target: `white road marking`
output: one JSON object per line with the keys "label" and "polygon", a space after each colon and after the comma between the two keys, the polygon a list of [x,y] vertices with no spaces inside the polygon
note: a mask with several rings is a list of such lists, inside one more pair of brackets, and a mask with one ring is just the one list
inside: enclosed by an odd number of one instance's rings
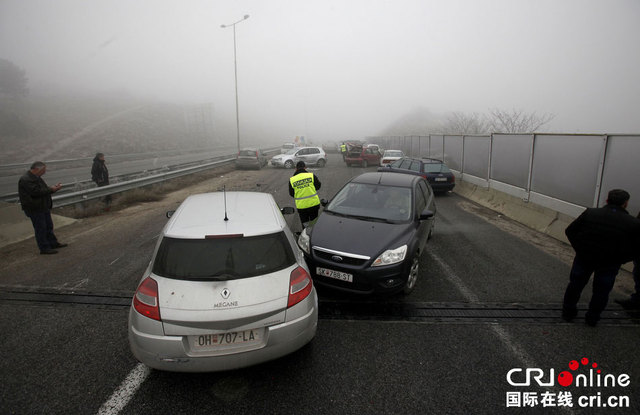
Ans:
{"label": "white road marking", "polygon": [[117,258],[108,264],[111,265],[112,265],[120,259],[122,257],[119,257]]}
{"label": "white road marking", "polygon": [[[514,354],[516,358],[522,362],[524,368],[541,368],[522,346],[518,344],[504,328],[497,324],[492,324],[490,327],[504,345]],[[448,264],[432,251],[428,251],[430,256],[443,268],[446,277],[460,292],[467,301],[472,302],[479,302],[478,296],[466,286],[462,280],[455,273]],[[571,408],[565,406],[561,408],[570,413],[575,413]]]}
{"label": "white road marking", "polygon": [[77,289],[88,283],[89,279],[90,278],[87,278],[80,280],[78,283],[71,287],[71,289]]}
{"label": "white road marking", "polygon": [[150,372],[149,368],[140,362],[128,375],[112,395],[100,408],[97,415],[117,415],[128,403],[148,376]]}

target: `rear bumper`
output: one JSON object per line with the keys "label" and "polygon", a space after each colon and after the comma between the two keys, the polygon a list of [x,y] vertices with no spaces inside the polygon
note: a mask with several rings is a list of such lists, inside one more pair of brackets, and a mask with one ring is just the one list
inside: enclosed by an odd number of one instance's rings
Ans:
{"label": "rear bumper", "polygon": [[[186,336],[167,336],[150,334],[148,318],[142,316],[132,309],[129,315],[129,340],[131,351],[139,361],[152,368],[161,370],[181,372],[210,372],[228,370],[254,365],[278,358],[294,352],[312,340],[317,330],[318,306],[317,295],[315,289],[306,299],[287,310],[287,316],[292,315],[296,316],[291,321],[268,327],[265,335],[266,341],[264,345],[257,349],[221,355],[195,355],[189,351]],[[152,321],[151,325],[157,323],[161,327],[162,323]]]}

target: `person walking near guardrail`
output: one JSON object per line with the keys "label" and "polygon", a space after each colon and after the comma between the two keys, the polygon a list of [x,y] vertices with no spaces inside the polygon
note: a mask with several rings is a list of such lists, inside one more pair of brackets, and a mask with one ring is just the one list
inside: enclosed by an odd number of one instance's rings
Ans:
{"label": "person walking near guardrail", "polygon": [[314,224],[318,216],[320,205],[320,199],[317,193],[321,186],[321,182],[315,174],[306,171],[306,164],[302,161],[298,161],[296,165],[296,170],[289,181],[289,194],[294,198],[296,206],[303,228]]}
{"label": "person walking near guardrail", "polygon": [[[92,179],[98,187],[109,185],[109,174],[108,169],[105,163],[105,158],[103,153],[97,152],[93,160],[93,163],[91,171]],[[111,202],[111,195],[107,195],[104,199],[105,204],[107,205],[107,209]]]}
{"label": "person walking near guardrail", "polygon": [[608,192],[607,204],[600,208],[588,208],[566,228],[565,233],[576,253],[570,273],[570,281],[564,294],[562,316],[565,321],[572,321],[577,315],[577,305],[582,291],[590,279],[591,274],[594,274],[592,297],[585,318],[586,325],[595,326],[607,304],[610,292],[613,288],[618,271],[623,264],[635,258],[640,251],[640,220],[628,214],[626,209],[630,197],[629,193],[621,189],[615,189]]}
{"label": "person walking near guardrail", "polygon": [[40,161],[36,161],[31,165],[30,169],[19,179],[18,186],[19,197],[22,209],[30,219],[34,228],[36,241],[40,250],[40,254],[56,254],[58,251],[54,248],[62,248],[68,245],[58,241],[53,231],[54,226],[51,215],[52,203],[52,199],[51,194],[56,192],[61,189],[62,185],[58,183],[54,186],[49,187],[41,177],[46,171],[46,164]]}

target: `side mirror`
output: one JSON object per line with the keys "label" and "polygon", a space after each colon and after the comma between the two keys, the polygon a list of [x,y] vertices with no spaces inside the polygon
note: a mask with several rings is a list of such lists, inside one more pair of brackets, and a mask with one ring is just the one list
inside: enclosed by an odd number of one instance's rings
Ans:
{"label": "side mirror", "polygon": [[171,217],[175,212],[175,210],[170,210],[172,211],[167,211],[166,213],[166,217],[168,218],[172,218]]}
{"label": "side mirror", "polygon": [[425,209],[420,215],[419,219],[422,220],[427,220],[433,218],[435,214],[436,213],[428,209]]}
{"label": "side mirror", "polygon": [[280,209],[280,210],[283,215],[287,214],[291,214],[295,213],[295,209],[292,207],[288,206]]}
{"label": "side mirror", "polygon": [[328,203],[329,201],[326,199],[320,199],[320,202],[323,207],[325,207]]}

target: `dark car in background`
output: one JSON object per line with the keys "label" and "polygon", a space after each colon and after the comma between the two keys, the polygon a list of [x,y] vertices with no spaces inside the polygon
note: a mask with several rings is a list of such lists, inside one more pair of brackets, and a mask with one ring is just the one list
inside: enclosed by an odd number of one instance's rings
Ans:
{"label": "dark car in background", "polygon": [[405,158],[399,159],[385,167],[380,167],[377,171],[384,172],[394,172],[418,175],[424,177],[430,184],[434,192],[445,192],[453,190],[455,186],[455,175],[442,160],[431,158],[419,158],[403,157]]}
{"label": "dark car in background", "polygon": [[304,254],[315,283],[345,291],[364,294],[393,294],[401,291],[408,295],[414,288],[419,274],[419,258],[425,252],[427,240],[433,231],[436,209],[433,192],[425,179],[419,176],[394,173],[370,172],[357,176],[348,182],[328,203],[323,200],[324,209],[314,226],[304,229],[297,240]]}
{"label": "dark car in background", "polygon": [[257,148],[244,148],[239,151],[237,155],[236,162],[236,168],[247,168],[260,169],[267,165],[268,161],[267,157],[263,151]]}

